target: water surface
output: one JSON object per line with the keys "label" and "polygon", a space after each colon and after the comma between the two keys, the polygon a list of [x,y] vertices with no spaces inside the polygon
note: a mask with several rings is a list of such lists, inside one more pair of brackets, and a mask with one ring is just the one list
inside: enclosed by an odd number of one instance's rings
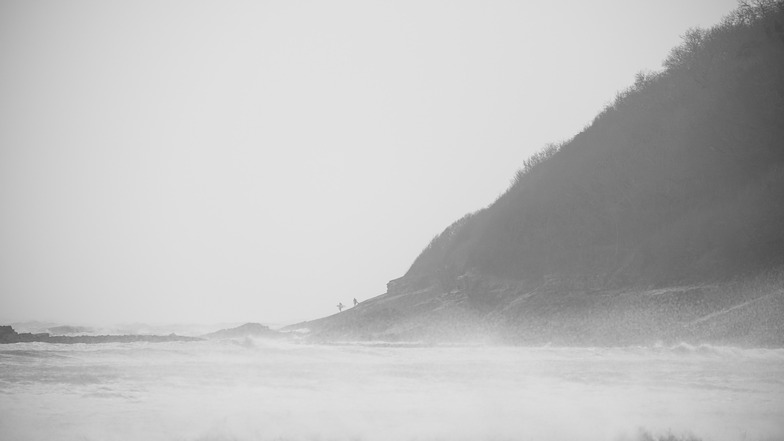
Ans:
{"label": "water surface", "polygon": [[680,346],[641,348],[545,348],[400,346],[381,344],[323,346],[244,340],[240,341],[74,345],[31,343],[0,346],[0,440],[183,440],[319,440],[418,441],[441,440],[638,440],[642,430],[655,438],[671,434],[679,438],[696,437],[705,440],[784,440],[784,350]]}

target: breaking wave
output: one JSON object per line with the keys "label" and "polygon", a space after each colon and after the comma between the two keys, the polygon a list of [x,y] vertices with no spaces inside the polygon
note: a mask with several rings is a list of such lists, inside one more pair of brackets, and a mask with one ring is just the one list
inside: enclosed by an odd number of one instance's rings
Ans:
{"label": "breaking wave", "polygon": [[13,344],[0,349],[0,439],[27,441],[49,440],[186,441],[467,441],[566,440],[607,441],[766,441],[784,438],[784,350],[680,344],[645,347],[589,348],[410,345],[381,342],[320,345],[253,339],[219,341],[85,345]]}

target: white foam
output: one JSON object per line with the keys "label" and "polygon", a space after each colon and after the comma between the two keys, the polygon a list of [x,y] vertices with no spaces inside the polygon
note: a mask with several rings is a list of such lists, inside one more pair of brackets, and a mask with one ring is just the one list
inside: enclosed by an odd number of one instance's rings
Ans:
{"label": "white foam", "polygon": [[784,371],[779,351],[705,347],[612,348],[399,347],[382,344],[322,346],[259,340],[187,343],[84,345],[17,344],[0,347],[0,439],[29,440],[365,440],[369,441],[444,440],[643,440],[641,427],[653,436],[669,434],[685,439],[690,435],[714,441],[784,439]]}

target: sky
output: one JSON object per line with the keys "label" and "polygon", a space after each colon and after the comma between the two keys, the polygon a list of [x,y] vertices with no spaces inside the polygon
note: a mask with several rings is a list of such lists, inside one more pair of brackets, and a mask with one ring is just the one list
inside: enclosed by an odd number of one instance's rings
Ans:
{"label": "sky", "polygon": [[362,301],[385,292],[387,281],[402,276],[430,239],[464,214],[486,207],[505,190],[525,159],[548,143],[571,139],[641,71],[655,71],[688,28],[712,26],[736,6],[736,0],[464,1],[137,1],[129,2],[0,0],[0,321],[44,320],[67,324],[260,322],[282,324],[334,314],[338,302]]}

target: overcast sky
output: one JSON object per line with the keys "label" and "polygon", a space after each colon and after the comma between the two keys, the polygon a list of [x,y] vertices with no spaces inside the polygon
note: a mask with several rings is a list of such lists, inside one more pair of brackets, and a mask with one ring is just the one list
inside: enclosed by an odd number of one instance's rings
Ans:
{"label": "overcast sky", "polygon": [[383,294],[387,280],[401,276],[432,237],[461,216],[490,204],[506,187],[523,160],[546,143],[572,138],[642,70],[655,70],[688,27],[713,25],[736,5],[735,0],[598,1],[213,1],[0,1],[0,321],[49,320],[71,324],[147,323],[290,322],[336,313],[336,304]]}

